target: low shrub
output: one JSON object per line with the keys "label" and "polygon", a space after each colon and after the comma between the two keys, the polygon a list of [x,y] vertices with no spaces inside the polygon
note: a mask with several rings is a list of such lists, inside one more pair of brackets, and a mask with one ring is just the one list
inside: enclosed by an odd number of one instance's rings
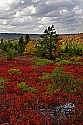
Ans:
{"label": "low shrub", "polygon": [[0,93],[4,91],[3,90],[5,87],[5,82],[6,80],[0,77]]}
{"label": "low shrub", "polygon": [[50,78],[50,74],[48,73],[43,72],[42,75],[43,76],[37,77],[41,80],[49,80]]}
{"label": "low shrub", "polygon": [[56,90],[56,86],[54,85],[52,84],[54,83],[49,83],[47,89],[48,91],[55,90]]}
{"label": "low shrub", "polygon": [[22,83],[18,83],[17,86],[18,87],[23,90],[28,91],[29,90],[28,87],[25,82],[20,82]]}
{"label": "low shrub", "polygon": [[17,54],[18,54],[17,50],[11,49],[9,49],[6,53],[5,51],[4,57],[3,55],[4,59],[9,60],[14,59]]}
{"label": "low shrub", "polygon": [[12,69],[8,70],[9,74],[21,74],[21,71],[18,69],[14,69],[10,68]]}
{"label": "low shrub", "polygon": [[56,67],[57,68],[53,69],[51,74],[47,73],[42,73],[42,76],[38,78],[41,80],[53,80],[54,85],[55,83],[55,88],[58,89],[62,89],[64,86],[66,88],[67,87],[71,84],[73,79],[71,74],[66,72],[65,72],[64,68],[60,68]]}
{"label": "low shrub", "polygon": [[72,81],[72,75],[69,73],[65,72],[64,68],[55,68],[52,72],[50,76],[54,81],[54,82],[56,86],[56,87],[61,89],[61,88],[69,86]]}
{"label": "low shrub", "polygon": [[72,61],[68,60],[59,60],[61,61],[57,62],[56,63],[57,66],[62,65],[71,65],[72,63]]}
{"label": "low shrub", "polygon": [[37,58],[35,59],[31,59],[32,62],[34,62],[36,67],[41,66],[49,65],[50,64],[54,62],[52,61],[47,59]]}
{"label": "low shrub", "polygon": [[18,83],[17,86],[18,87],[23,90],[29,92],[35,92],[33,93],[37,92],[37,89],[33,87],[28,87],[28,85],[24,82],[20,82],[22,83]]}

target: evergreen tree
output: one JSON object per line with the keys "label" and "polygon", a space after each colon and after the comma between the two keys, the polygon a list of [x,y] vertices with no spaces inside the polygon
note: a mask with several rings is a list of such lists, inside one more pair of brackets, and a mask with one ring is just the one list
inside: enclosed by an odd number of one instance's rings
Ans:
{"label": "evergreen tree", "polygon": [[58,41],[58,36],[60,35],[57,35],[53,24],[52,26],[50,26],[45,30],[43,35],[42,38],[43,38],[42,47],[44,47],[44,51],[45,50],[47,51],[43,53],[44,57],[47,53],[48,52],[51,60],[52,58],[53,60],[52,51],[54,51],[56,50],[56,44]]}
{"label": "evergreen tree", "polygon": [[24,44],[23,37],[22,35],[19,39],[19,44],[22,45]]}
{"label": "evergreen tree", "polygon": [[25,45],[27,45],[30,40],[30,37],[28,33],[25,35]]}
{"label": "evergreen tree", "polygon": [[3,37],[1,40],[1,43],[3,43]]}
{"label": "evergreen tree", "polygon": [[18,46],[19,44],[18,51],[21,55],[22,54],[23,54],[25,46],[23,38],[23,37],[22,35],[19,39],[19,43]]}

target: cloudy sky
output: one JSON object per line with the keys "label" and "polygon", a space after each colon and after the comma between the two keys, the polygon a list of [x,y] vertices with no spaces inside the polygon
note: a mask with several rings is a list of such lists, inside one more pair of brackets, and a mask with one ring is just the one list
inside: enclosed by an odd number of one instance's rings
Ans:
{"label": "cloudy sky", "polygon": [[0,0],[0,31],[1,33],[5,32],[7,33],[11,32],[16,33],[43,33],[45,29],[49,26],[53,24],[55,27],[57,33],[78,33],[83,32],[83,0]]}

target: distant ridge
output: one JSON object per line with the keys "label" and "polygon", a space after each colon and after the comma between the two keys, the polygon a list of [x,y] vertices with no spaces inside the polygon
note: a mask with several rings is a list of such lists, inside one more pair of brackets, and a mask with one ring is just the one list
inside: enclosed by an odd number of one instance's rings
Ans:
{"label": "distant ridge", "polygon": [[[21,36],[25,37],[26,34],[14,33],[0,33],[0,38],[20,38]],[[43,34],[29,34],[31,38],[37,38],[41,36]]]}
{"label": "distant ridge", "polygon": [[[25,37],[26,34],[16,33],[0,33],[0,38],[20,38],[21,36]],[[44,34],[29,34],[31,38],[38,38],[42,35]],[[58,34],[61,36],[64,36],[67,35],[65,36],[74,35],[76,34]]]}

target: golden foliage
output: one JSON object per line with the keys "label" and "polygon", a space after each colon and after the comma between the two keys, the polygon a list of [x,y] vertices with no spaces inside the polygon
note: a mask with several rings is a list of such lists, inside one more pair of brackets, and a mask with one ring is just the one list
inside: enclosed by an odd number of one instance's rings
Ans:
{"label": "golden foliage", "polygon": [[32,54],[36,51],[36,50],[35,43],[34,45],[32,41],[29,41],[25,48],[25,52]]}

